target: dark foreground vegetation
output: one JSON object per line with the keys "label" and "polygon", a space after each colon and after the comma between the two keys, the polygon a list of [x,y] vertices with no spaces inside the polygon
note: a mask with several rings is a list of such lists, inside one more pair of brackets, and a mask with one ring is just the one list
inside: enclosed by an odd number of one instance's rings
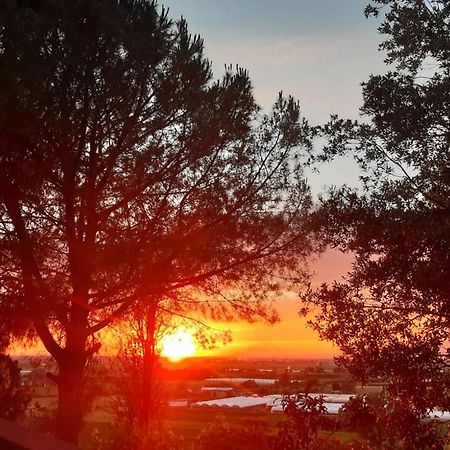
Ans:
{"label": "dark foreground vegetation", "polygon": [[[302,296],[318,313],[312,323],[322,338],[334,341],[343,353],[337,360],[357,379],[363,382],[377,378],[386,380],[385,390],[390,404],[402,417],[418,420],[407,425],[412,430],[420,429],[419,423],[429,410],[437,407],[446,410],[450,408],[450,381],[448,340],[450,332],[450,102],[450,3],[446,1],[380,1],[373,2],[366,10],[367,15],[381,16],[382,22],[379,29],[385,39],[381,46],[386,53],[389,66],[386,74],[372,76],[363,85],[362,122],[347,121],[336,117],[320,129],[329,142],[322,151],[312,158],[316,161],[332,161],[337,155],[353,157],[360,166],[362,187],[356,189],[346,186],[334,189],[321,199],[321,206],[315,217],[323,239],[328,245],[354,254],[355,261],[345,280],[321,287]],[[406,448],[434,448],[419,439]]]}
{"label": "dark foreground vegetation", "polygon": [[[86,416],[111,377],[115,380],[113,426],[85,427],[83,446],[99,449],[255,448],[280,449],[444,449],[448,439],[448,428],[427,419],[431,410],[450,410],[448,345],[450,323],[450,5],[447,0],[372,0],[365,15],[380,17],[388,68],[385,75],[374,75],[364,84],[361,122],[334,117],[324,126],[311,127],[301,116],[299,103],[280,94],[271,112],[263,113],[255,102],[247,72],[230,68],[215,82],[201,39],[190,35],[184,19],[174,23],[156,2],[143,0],[3,0],[0,11],[0,351],[17,339],[40,340],[53,359],[44,376],[57,389],[56,408],[34,409],[27,421],[70,442],[78,442]],[[334,341],[342,352],[337,362],[359,383],[383,382],[381,396],[353,398],[332,420],[324,411],[322,398],[302,395],[322,378],[290,380],[288,372],[277,377],[278,387],[283,388],[285,412],[277,423],[268,414],[236,420],[234,413],[215,419],[187,409],[164,424],[165,386],[157,345],[163,334],[188,320],[204,346],[224,337],[209,332],[201,318],[277,321],[271,300],[290,288],[302,291],[302,313],[315,312],[311,323],[323,339]],[[337,157],[353,157],[361,168],[360,187],[334,187],[315,204],[303,175],[303,168],[333,161]],[[304,290],[308,276],[304,263],[309,254],[330,246],[355,255],[355,262],[345,281]],[[17,365],[5,356],[0,359],[0,416],[13,420],[23,418],[32,393],[21,379]],[[104,334],[99,332],[120,322],[129,327],[112,372],[95,365]],[[185,422],[185,429],[195,429],[193,416],[203,417],[200,433],[186,438],[170,431],[170,423]],[[319,136],[324,148],[313,148],[313,140]]]}
{"label": "dark foreground vegetation", "polygon": [[[85,425],[80,436],[80,447],[86,450],[101,449],[132,450],[142,448],[171,449],[175,450],[219,448],[256,449],[322,449],[328,447],[342,449],[446,448],[448,429],[446,422],[418,419],[411,411],[410,406],[392,400],[385,389],[386,383],[381,380],[366,386],[351,384],[351,374],[337,367],[330,361],[273,361],[193,360],[180,363],[164,363],[164,379],[159,382],[159,403],[152,402],[152,422],[143,428],[136,413],[140,409],[135,397],[121,397],[125,391],[119,388],[123,382],[123,375],[115,369],[116,360],[102,357],[98,362],[89,382],[91,386],[96,386],[96,398],[85,417]],[[24,369],[20,383],[12,390],[1,392],[2,403],[9,396],[8,392],[25,393],[28,399],[16,411],[20,423],[43,433],[51,433],[54,426],[57,401],[57,391],[44,374],[54,365],[47,357],[20,358],[20,364]],[[269,404],[247,408],[208,406],[198,406],[197,402],[231,396],[265,396],[274,394],[283,401],[284,411],[273,412]],[[327,396],[341,393],[351,398],[337,411],[328,411]],[[269,384],[256,384],[253,377],[261,378],[261,372],[272,377]],[[232,393],[219,391],[222,387],[232,388]],[[216,391],[204,390],[213,386]]]}
{"label": "dark foreground vegetation", "polygon": [[[352,385],[348,391],[332,389],[336,384],[345,385],[351,378],[348,373],[338,368],[330,361],[273,361],[193,360],[174,364],[164,363],[166,380],[162,380],[159,386],[162,399],[159,405],[153,404],[154,417],[150,426],[142,428],[133,412],[133,397],[117,401],[123,391],[116,388],[124,379],[114,368],[114,359],[105,358],[98,361],[95,378],[89,381],[94,386],[98,377],[101,381],[96,390],[97,396],[85,418],[85,426],[80,436],[80,447],[85,450],[102,449],[132,450],[137,448],[182,449],[234,448],[293,449],[320,449],[330,447],[340,449],[366,449],[405,448],[444,448],[448,431],[446,423],[437,422],[423,422],[412,416],[404,405],[390,403],[383,388],[385,384],[381,380],[370,386]],[[26,411],[19,415],[20,422],[43,433],[49,433],[53,429],[57,402],[57,391],[45,376],[45,370],[51,369],[52,362],[48,359],[33,357],[19,360],[25,369],[19,389],[33,395]],[[235,395],[262,396],[272,394],[284,401],[285,412],[271,412],[270,404],[246,408],[232,408],[195,405],[200,401]],[[326,395],[330,392],[352,394],[352,398],[340,408],[339,414],[327,412]],[[261,373],[270,374],[274,383],[259,385],[251,377],[260,377]],[[205,386],[216,386],[217,392],[204,391]],[[233,393],[219,391],[221,387],[233,387]],[[232,373],[232,377],[223,382],[213,381],[222,379]],[[310,389],[314,394],[295,394]],[[248,378],[248,381],[231,382]]]}

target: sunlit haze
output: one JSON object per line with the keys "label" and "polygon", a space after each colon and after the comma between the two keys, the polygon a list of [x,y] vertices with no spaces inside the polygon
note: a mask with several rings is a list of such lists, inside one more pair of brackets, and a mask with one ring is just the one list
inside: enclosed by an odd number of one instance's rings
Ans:
{"label": "sunlit haze", "polygon": [[161,345],[161,355],[166,357],[172,361],[177,361],[183,358],[196,355],[197,347],[191,333],[185,329],[179,328],[172,333],[168,334],[162,338]]}

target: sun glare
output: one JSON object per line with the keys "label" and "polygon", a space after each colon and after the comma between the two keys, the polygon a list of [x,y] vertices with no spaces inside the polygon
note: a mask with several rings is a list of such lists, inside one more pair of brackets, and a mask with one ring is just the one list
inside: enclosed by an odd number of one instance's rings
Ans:
{"label": "sun glare", "polygon": [[161,354],[166,357],[172,361],[178,361],[186,357],[193,356],[196,352],[196,346],[192,334],[184,329],[178,329],[177,331],[164,337],[162,340],[161,345],[162,349]]}

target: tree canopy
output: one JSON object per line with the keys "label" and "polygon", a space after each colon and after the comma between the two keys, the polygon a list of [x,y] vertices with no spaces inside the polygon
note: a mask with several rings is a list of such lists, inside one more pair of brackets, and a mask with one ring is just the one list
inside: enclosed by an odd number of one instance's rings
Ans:
{"label": "tree canopy", "polygon": [[422,414],[435,405],[449,407],[448,388],[449,383],[447,342],[450,334],[450,58],[450,4],[446,1],[378,0],[367,7],[366,14],[383,17],[378,31],[386,37],[380,48],[386,52],[389,71],[383,75],[373,75],[363,86],[362,120],[355,122],[335,117],[321,129],[328,142],[323,152],[314,156],[315,161],[329,161],[338,155],[352,155],[362,168],[361,185],[356,188],[344,186],[330,190],[315,218],[324,239],[329,245],[354,254],[355,258],[351,271],[345,279],[306,294],[304,298],[320,308],[313,325],[323,338],[333,340],[342,350],[340,361],[359,379],[364,381],[378,377],[386,378],[392,382],[389,386],[393,394],[410,398],[416,410]]}
{"label": "tree canopy", "polygon": [[298,102],[280,95],[270,113],[264,115],[254,101],[247,71],[228,68],[221,79],[214,79],[199,36],[191,36],[184,20],[173,22],[154,0],[7,0],[0,3],[0,241],[0,312],[13,326],[9,330],[35,333],[58,364],[59,373],[53,377],[59,386],[57,435],[75,442],[82,422],[81,394],[86,360],[99,349],[97,332],[140,303],[158,302],[159,307],[182,314],[193,309],[219,317],[236,315],[249,320],[259,317],[274,321],[270,300],[280,289],[280,279],[294,284],[305,276],[300,261],[313,246],[304,228],[305,216],[312,203],[301,169],[301,151],[308,146],[309,125],[301,118]]}

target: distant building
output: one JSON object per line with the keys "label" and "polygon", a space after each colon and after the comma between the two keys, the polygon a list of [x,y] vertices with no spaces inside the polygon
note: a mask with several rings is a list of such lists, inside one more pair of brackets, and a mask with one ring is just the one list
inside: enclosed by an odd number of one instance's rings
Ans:
{"label": "distant building", "polygon": [[251,378],[253,377],[243,378],[238,377],[234,378],[208,378],[203,381],[208,382],[209,382],[229,384],[230,385],[235,384],[235,385],[244,383],[248,381],[252,381],[259,385],[274,385],[277,380],[273,379],[261,378]]}
{"label": "distant building", "polygon": [[273,405],[275,400],[281,397],[278,395],[272,395],[268,396],[239,396],[220,399],[205,401],[196,402],[191,405],[192,407],[213,408],[234,408],[239,409],[246,408],[261,407],[265,408],[269,405]]}
{"label": "distant building", "polygon": [[208,397],[213,398],[223,398],[232,396],[236,394],[234,388],[230,387],[226,387],[204,386],[199,390],[203,393],[209,394],[208,395]]}
{"label": "distant building", "polygon": [[176,399],[174,400],[170,400],[168,404],[169,407],[173,408],[188,407],[189,405],[189,401],[186,399]]}

